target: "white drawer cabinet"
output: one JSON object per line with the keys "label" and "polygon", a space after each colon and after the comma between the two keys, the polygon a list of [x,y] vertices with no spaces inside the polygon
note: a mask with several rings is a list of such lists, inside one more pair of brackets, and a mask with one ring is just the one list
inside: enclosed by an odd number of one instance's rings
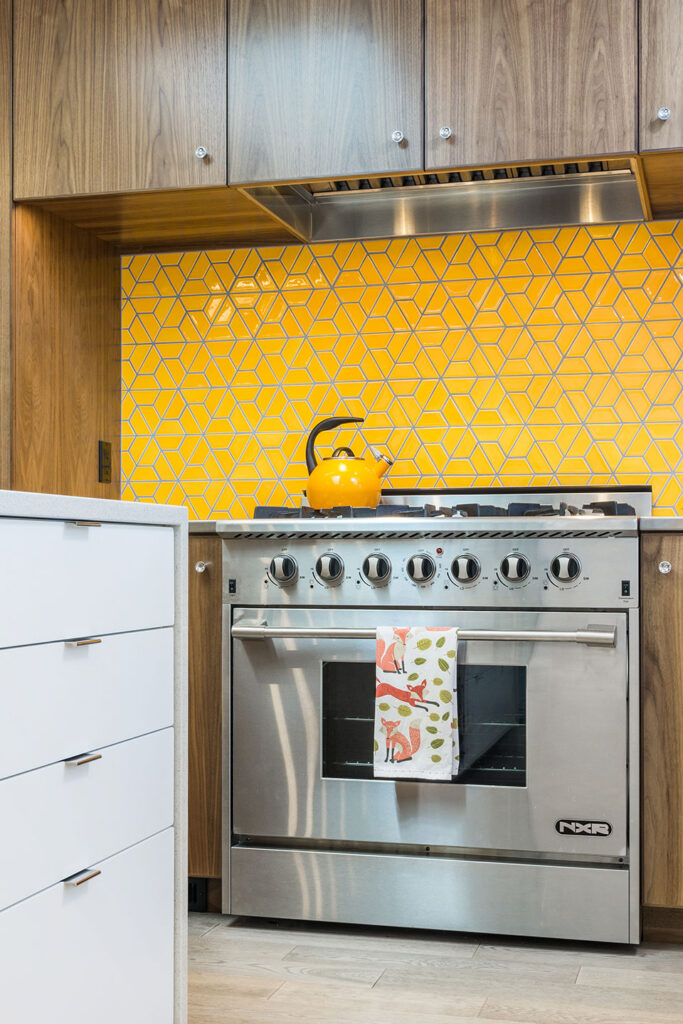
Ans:
{"label": "white drawer cabinet", "polygon": [[75,753],[111,744],[169,726],[173,723],[173,676],[174,636],[171,628],[103,636],[100,643],[77,646],[60,642],[0,650],[0,779],[69,757]]}
{"label": "white drawer cabinet", "polygon": [[60,762],[7,779],[0,786],[0,821],[14,823],[11,829],[3,829],[3,840],[0,846],[0,909],[10,905],[97,861],[167,828],[173,824],[173,732],[172,728],[89,753],[67,762]]}
{"label": "white drawer cabinet", "polygon": [[186,914],[187,840],[186,769],[187,735],[187,511],[179,508],[0,491],[0,1024],[72,1024],[77,1021],[118,1024],[186,1024],[187,919]]}
{"label": "white drawer cabinet", "polygon": [[169,1024],[173,1021],[174,984],[173,973],[173,828],[113,857],[88,867],[101,873],[78,886],[59,883],[29,899],[0,913],[0,1020],[9,1024]]}
{"label": "white drawer cabinet", "polygon": [[5,518],[0,521],[0,561],[2,584],[0,588],[0,648],[171,625],[174,621],[174,589],[173,528],[127,524],[79,525],[75,522]]}

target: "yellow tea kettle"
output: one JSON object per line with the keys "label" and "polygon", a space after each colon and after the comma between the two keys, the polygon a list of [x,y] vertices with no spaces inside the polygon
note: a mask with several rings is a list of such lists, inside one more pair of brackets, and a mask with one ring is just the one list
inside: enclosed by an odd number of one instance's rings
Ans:
{"label": "yellow tea kettle", "polygon": [[310,433],[306,448],[306,460],[309,476],[306,491],[309,507],[318,510],[337,506],[376,507],[381,498],[381,479],[394,461],[370,448],[364,458],[356,457],[350,448],[342,447],[335,449],[331,457],[318,462],[315,453],[315,440],[321,432],[331,430],[345,423],[362,423],[364,418],[350,417],[332,417],[317,424]]}

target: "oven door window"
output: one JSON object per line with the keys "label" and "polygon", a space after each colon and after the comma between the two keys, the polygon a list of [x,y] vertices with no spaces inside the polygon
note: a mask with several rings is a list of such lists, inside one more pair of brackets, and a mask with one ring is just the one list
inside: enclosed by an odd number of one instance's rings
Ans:
{"label": "oven door window", "polygon": [[[498,786],[526,786],[526,666],[458,665],[458,724],[460,743],[460,773],[452,779],[452,783]],[[375,665],[371,663],[331,661],[322,664],[322,775],[327,778],[373,779],[373,756]]]}

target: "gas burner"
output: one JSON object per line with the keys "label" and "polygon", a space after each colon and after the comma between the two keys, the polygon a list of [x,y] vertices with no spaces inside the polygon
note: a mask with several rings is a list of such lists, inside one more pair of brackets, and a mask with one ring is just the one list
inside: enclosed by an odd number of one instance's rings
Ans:
{"label": "gas burner", "polygon": [[634,507],[626,503],[609,500],[600,502],[590,502],[581,507],[561,501],[557,506],[547,503],[525,502],[512,502],[504,507],[475,503],[457,504],[453,506],[440,506],[430,503],[420,505],[380,504],[377,508],[341,506],[323,510],[315,510],[305,506],[299,508],[256,506],[253,519],[354,519],[395,518],[426,519],[522,517],[526,518],[543,517],[573,517],[632,516],[636,515]]}

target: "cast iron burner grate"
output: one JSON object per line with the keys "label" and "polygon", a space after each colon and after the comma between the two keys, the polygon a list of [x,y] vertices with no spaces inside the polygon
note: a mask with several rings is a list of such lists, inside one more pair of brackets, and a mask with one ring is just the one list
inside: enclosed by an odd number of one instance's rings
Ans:
{"label": "cast iron burner grate", "polygon": [[253,519],[294,519],[298,520],[321,519],[373,519],[377,518],[442,519],[522,517],[625,516],[636,516],[633,505],[613,500],[586,503],[580,507],[561,502],[557,507],[549,504],[513,502],[504,507],[475,503],[458,504],[454,506],[436,506],[430,503],[415,506],[392,504],[380,505],[376,508],[342,506],[320,511],[307,507],[256,506]]}

